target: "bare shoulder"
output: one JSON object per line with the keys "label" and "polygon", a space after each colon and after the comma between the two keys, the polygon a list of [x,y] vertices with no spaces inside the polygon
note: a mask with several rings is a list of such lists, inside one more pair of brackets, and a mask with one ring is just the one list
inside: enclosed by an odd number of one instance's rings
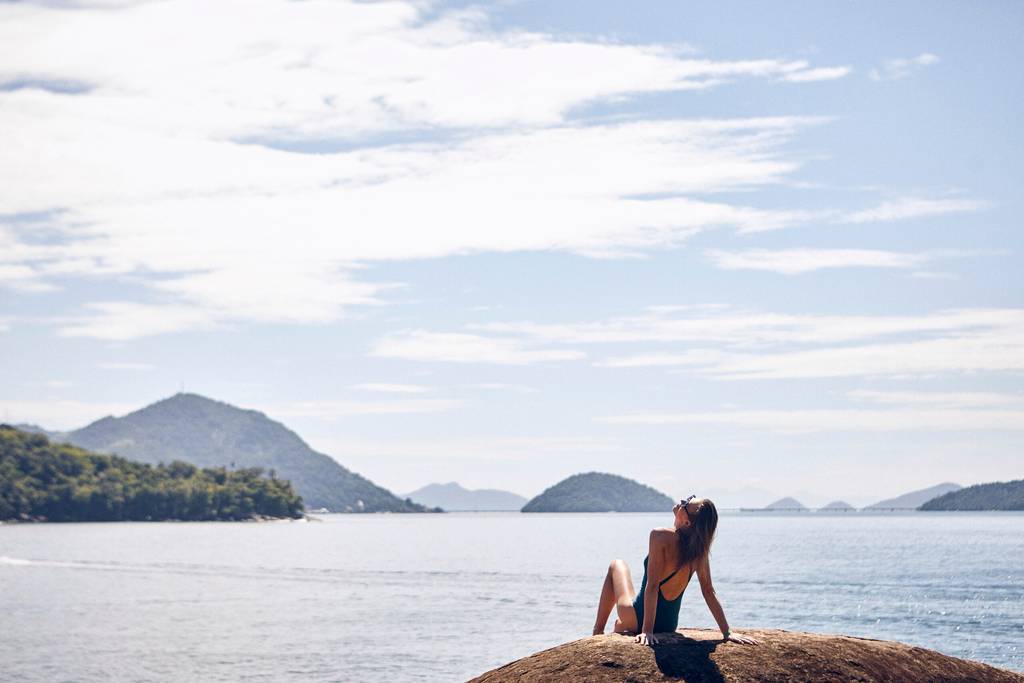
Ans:
{"label": "bare shoulder", "polygon": [[666,545],[675,542],[676,536],[674,529],[663,527],[651,529],[650,538],[651,544]]}

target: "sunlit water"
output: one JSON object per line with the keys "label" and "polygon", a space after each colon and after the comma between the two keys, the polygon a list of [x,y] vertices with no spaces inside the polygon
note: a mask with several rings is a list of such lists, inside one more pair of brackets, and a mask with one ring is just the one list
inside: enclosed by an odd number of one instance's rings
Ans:
{"label": "sunlit water", "polygon": [[[609,560],[619,556],[640,572],[649,528],[671,520],[667,515],[625,514],[557,515],[491,514],[324,516],[321,523],[131,523],[0,526],[0,669],[5,680],[402,681],[460,681],[519,657],[590,633],[600,586]],[[922,513],[900,515],[723,513],[711,563],[716,588],[733,628],[766,627],[893,639],[1024,671],[1024,514]],[[680,625],[709,627],[713,624],[695,581],[684,596]]]}

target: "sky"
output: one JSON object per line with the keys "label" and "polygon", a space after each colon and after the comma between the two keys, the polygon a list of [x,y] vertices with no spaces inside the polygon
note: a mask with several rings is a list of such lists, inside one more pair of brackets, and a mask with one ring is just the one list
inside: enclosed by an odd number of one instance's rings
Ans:
{"label": "sky", "polygon": [[265,412],[346,466],[401,494],[434,481],[536,494],[572,473],[597,470],[629,476],[674,496],[706,495],[727,506],[759,505],[789,494],[812,506],[840,498],[857,505],[946,481],[968,484],[1024,477],[1024,312],[1020,184],[1024,176],[1022,4],[1013,2],[740,3],[513,1],[491,3],[100,0],[0,3],[0,420],[62,430],[133,410],[183,390]]}

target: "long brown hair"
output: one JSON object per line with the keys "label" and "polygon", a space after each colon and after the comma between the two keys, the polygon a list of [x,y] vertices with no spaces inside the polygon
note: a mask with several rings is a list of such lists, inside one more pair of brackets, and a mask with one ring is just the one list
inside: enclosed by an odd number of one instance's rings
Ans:
{"label": "long brown hair", "polygon": [[718,520],[717,510],[713,502],[709,499],[704,498],[689,528],[681,528],[676,530],[678,542],[678,563],[680,567],[690,564],[697,560],[702,559],[708,554],[716,531]]}

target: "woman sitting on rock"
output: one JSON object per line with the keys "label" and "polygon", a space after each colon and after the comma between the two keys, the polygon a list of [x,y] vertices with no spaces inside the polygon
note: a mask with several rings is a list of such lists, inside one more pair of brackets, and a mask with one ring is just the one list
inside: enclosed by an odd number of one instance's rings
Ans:
{"label": "woman sitting on rock", "polygon": [[[678,615],[683,593],[693,574],[697,574],[704,598],[726,641],[744,644],[757,644],[754,639],[730,631],[723,609],[714,592],[710,572],[709,553],[718,522],[718,513],[712,501],[691,496],[673,506],[674,528],[655,528],[650,532],[649,555],[644,561],[644,574],[639,593],[635,592],[629,568],[623,560],[613,560],[605,578],[593,631],[595,635],[602,634],[613,606],[618,611],[614,627],[615,633],[636,633],[636,643],[652,645],[658,642],[654,634],[658,632],[675,632],[678,626]],[[648,590],[648,585],[657,586],[656,590]]]}

